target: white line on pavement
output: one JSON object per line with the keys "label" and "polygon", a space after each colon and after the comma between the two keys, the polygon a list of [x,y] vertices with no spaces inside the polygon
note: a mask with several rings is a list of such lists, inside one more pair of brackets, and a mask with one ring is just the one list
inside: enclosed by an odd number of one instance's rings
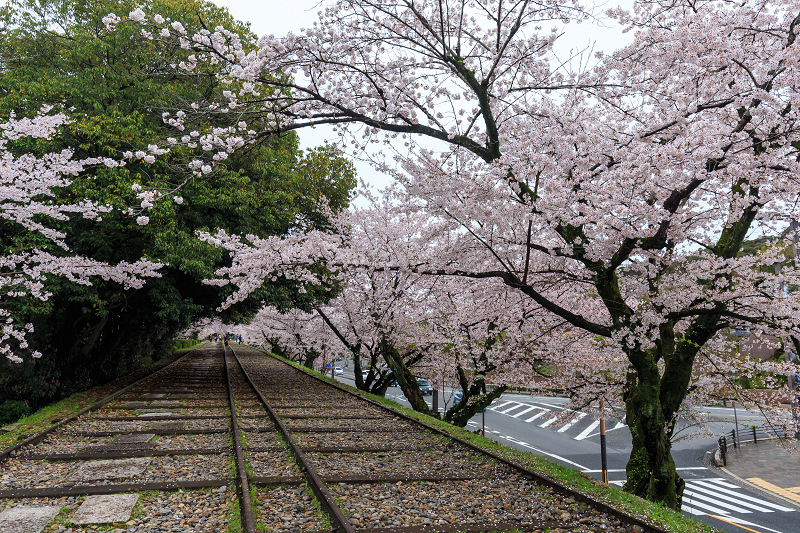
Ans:
{"label": "white line on pavement", "polygon": [[550,412],[550,411],[546,409],[538,413],[532,417],[525,420],[526,423],[535,420],[540,417],[546,413]]}
{"label": "white line on pavement", "polygon": [[524,414],[529,412],[532,410],[537,409],[541,409],[540,407],[536,406],[529,406],[528,408],[521,411],[513,415],[509,415],[515,418],[517,418]]}
{"label": "white line on pavement", "polygon": [[573,439],[578,440],[583,440],[589,436],[593,430],[599,426],[599,420],[595,420],[578,435]]}
{"label": "white line on pavement", "polygon": [[551,418],[544,422],[544,423],[539,425],[540,428],[544,428],[547,427],[557,421],[557,416],[554,415],[553,418]]}
{"label": "white line on pavement", "polygon": [[584,470],[586,467],[555,454],[550,453],[544,450],[539,449],[523,441],[507,436],[501,436],[499,437],[514,443],[532,450],[540,454],[555,458],[566,463],[574,466],[579,469]]}
{"label": "white line on pavement", "polygon": [[577,422],[587,415],[586,414],[581,412],[578,412],[576,416],[573,417],[570,421],[560,428],[557,432],[562,433],[569,429],[570,428]]}

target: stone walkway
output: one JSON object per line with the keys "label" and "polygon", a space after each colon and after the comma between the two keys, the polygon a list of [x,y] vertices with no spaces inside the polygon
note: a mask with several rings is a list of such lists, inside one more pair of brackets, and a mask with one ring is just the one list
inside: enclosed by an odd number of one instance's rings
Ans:
{"label": "stone walkway", "polygon": [[738,449],[728,447],[727,466],[722,469],[750,484],[793,503],[800,509],[800,443],[796,442],[788,444],[771,441],[761,441],[756,444],[746,443]]}

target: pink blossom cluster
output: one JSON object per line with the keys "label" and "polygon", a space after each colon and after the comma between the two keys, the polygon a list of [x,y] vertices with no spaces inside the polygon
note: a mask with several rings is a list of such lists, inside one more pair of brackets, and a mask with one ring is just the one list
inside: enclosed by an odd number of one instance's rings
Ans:
{"label": "pink blossom cluster", "polygon": [[[9,142],[26,137],[48,139],[69,119],[62,113],[48,114],[49,109],[44,109],[35,117],[18,119],[14,116],[0,126],[0,217],[47,238],[61,251],[57,253],[44,250],[35,250],[5,255],[0,260],[0,293],[4,299],[27,297],[48,300],[47,279],[53,276],[63,277],[73,282],[88,285],[92,277],[114,281],[128,288],[141,287],[147,278],[159,276],[158,269],[163,265],[142,259],[132,263],[124,262],[113,265],[70,254],[64,233],[48,226],[46,220],[67,220],[70,215],[79,214],[85,218],[99,220],[110,208],[85,199],[71,204],[62,204],[51,201],[55,191],[69,186],[74,179],[80,179],[86,169],[102,165],[113,169],[125,163],[108,158],[90,158],[75,160],[69,150],[37,156],[29,153],[18,154],[9,149]],[[0,315],[5,321],[0,346],[0,352],[14,362],[23,361],[20,354],[29,352],[25,334],[33,330],[31,325],[16,326],[10,313],[0,306]]]}

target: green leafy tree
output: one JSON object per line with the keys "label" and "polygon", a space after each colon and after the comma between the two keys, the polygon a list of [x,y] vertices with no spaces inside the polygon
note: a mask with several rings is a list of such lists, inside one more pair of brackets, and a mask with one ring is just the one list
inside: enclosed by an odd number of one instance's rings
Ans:
{"label": "green leafy tree", "polygon": [[[116,208],[99,222],[76,218],[62,223],[69,247],[76,253],[111,263],[145,257],[166,264],[160,277],[142,289],[126,291],[110,281],[82,287],[64,280],[53,280],[48,302],[17,302],[13,312],[36,327],[32,341],[45,357],[19,365],[3,362],[0,368],[0,402],[26,400],[33,408],[54,398],[119,375],[171,352],[172,338],[196,318],[212,315],[231,289],[204,285],[201,281],[227,262],[226,253],[196,239],[196,232],[222,228],[231,233],[269,236],[327,227],[326,215],[318,207],[325,201],[335,213],[348,205],[355,182],[352,165],[327,148],[301,152],[295,133],[263,137],[260,143],[233,154],[211,173],[198,179],[189,172],[185,162],[202,155],[200,148],[177,145],[151,163],[132,157],[124,168],[101,168],[62,191],[61,202],[84,198]],[[152,0],[144,3],[109,0],[11,0],[0,13],[0,113],[1,117],[31,115],[46,105],[68,113],[74,119],[60,136],[46,143],[18,145],[12,149],[40,152],[70,148],[77,157],[119,157],[183,134],[161,120],[163,111],[216,98],[223,89],[210,66],[182,76],[165,73],[170,65],[187,59],[192,52],[154,39],[143,44],[132,34],[140,30],[130,25],[108,33],[101,18],[112,12],[125,13],[142,6],[169,19],[181,20],[191,33],[222,24],[242,34],[246,46],[253,46],[254,36],[222,8],[200,0]],[[267,302],[282,308],[298,306],[308,308],[327,295],[326,287],[302,292],[290,281],[266,284],[246,301],[226,311],[226,320],[243,320]],[[1,243],[6,253],[51,245],[5,224]],[[135,192],[139,187],[162,194],[151,209],[143,210]],[[221,115],[209,117],[205,126],[230,126],[238,117]],[[136,224],[137,216],[148,216],[149,224]]]}

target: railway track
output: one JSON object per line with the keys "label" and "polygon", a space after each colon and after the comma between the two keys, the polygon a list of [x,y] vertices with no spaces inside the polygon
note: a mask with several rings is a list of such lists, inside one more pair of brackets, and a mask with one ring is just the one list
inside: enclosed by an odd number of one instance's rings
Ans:
{"label": "railway track", "polygon": [[284,531],[397,533],[475,531],[606,531],[621,533],[658,530],[483,451],[330,384],[249,347],[214,345],[199,349],[151,377],[98,404],[74,419],[58,424],[15,449],[0,453],[0,510],[21,506],[47,508],[56,513],[48,531],[80,531],[102,522],[83,522],[82,506],[92,497],[123,494],[133,508],[132,515],[112,523],[120,531],[218,532],[241,528],[242,532]]}

